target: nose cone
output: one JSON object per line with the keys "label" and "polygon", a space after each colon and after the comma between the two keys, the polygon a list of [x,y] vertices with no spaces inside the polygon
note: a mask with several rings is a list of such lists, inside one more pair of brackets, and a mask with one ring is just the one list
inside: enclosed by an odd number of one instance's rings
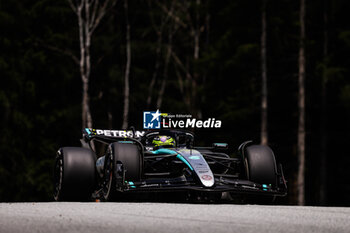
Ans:
{"label": "nose cone", "polygon": [[205,174],[200,176],[201,177],[199,177],[202,183],[205,187],[212,187],[214,184],[214,178],[211,172],[209,174],[209,172]]}
{"label": "nose cone", "polygon": [[196,150],[190,149],[182,149],[178,151],[186,160],[190,164],[204,187],[211,187],[213,186],[215,182],[213,174],[209,166],[204,158],[201,154],[201,153]]}

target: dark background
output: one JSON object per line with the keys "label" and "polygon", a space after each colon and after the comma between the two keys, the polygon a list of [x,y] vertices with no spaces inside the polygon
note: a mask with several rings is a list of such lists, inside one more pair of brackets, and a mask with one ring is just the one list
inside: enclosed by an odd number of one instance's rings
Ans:
{"label": "dark background", "polygon": [[[70,57],[51,48],[70,51],[79,57],[79,43],[77,18],[65,0],[0,0],[0,201],[52,201],[52,171],[56,150],[62,146],[78,146],[81,135],[81,102],[82,90],[79,69]],[[215,117],[223,122],[222,128],[213,130],[198,130],[197,144],[227,141],[234,150],[242,141],[250,139],[260,142],[260,129],[261,73],[260,64],[261,0],[241,0],[219,1],[202,1],[201,23],[209,16],[209,22],[200,37],[200,51],[198,61],[193,61],[193,41],[187,28],[179,28],[173,36],[173,51],[189,68],[195,70],[199,76],[197,99],[194,106],[202,112],[202,118]],[[320,173],[327,172],[327,205],[349,206],[350,176],[349,122],[350,116],[350,0],[321,1],[306,0],[306,205],[319,205]],[[297,142],[298,109],[297,104],[298,82],[299,18],[299,1],[291,0],[267,1],[267,43],[269,144],[284,167],[289,186],[289,195],[280,202],[287,204],[296,204]],[[95,128],[121,128],[123,104],[124,73],[126,60],[125,21],[123,1],[119,1],[105,16],[92,38],[92,70],[89,89],[91,110]],[[142,130],[142,112],[148,110],[156,110],[155,104],[162,78],[161,71],[155,86],[152,105],[147,106],[146,99],[156,60],[157,35],[152,25],[152,16],[155,25],[160,24],[163,12],[156,1],[129,1],[129,17],[131,29],[130,119],[128,124]],[[172,59],[169,64],[169,75],[160,112],[192,114],[191,110],[185,105],[179,88],[175,64]],[[326,115],[326,135],[327,171],[321,171],[319,159],[321,151],[321,114]],[[323,57],[324,33],[325,27],[323,17],[326,11],[329,17],[328,28],[328,57]],[[163,69],[168,26],[165,27],[161,56],[160,70]],[[322,102],[323,73],[326,72],[326,101]],[[161,1],[166,6],[171,1]],[[327,111],[322,113],[322,104]],[[113,118],[108,118],[108,111]]]}

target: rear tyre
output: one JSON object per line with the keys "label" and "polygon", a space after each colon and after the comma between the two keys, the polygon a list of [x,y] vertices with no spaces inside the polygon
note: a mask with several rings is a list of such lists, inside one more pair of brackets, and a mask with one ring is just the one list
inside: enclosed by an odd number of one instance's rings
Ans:
{"label": "rear tyre", "polygon": [[85,201],[90,199],[95,185],[95,166],[96,156],[91,150],[83,148],[75,147],[65,147],[59,149],[57,153],[55,165],[54,176],[54,199],[57,201]]}
{"label": "rear tyre", "polygon": [[116,142],[111,144],[109,150],[108,155],[106,155],[105,164],[105,168],[103,186],[103,196],[105,200],[113,200],[117,199],[120,195],[117,191],[117,177],[121,177],[122,174],[119,174],[122,166],[125,171],[125,181],[140,181],[141,177],[143,165],[143,159],[139,149],[136,144],[126,143],[120,143]]}

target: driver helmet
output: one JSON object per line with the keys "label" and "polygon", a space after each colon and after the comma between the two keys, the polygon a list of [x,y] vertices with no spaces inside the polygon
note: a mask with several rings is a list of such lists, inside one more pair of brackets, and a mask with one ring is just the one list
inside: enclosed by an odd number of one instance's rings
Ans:
{"label": "driver helmet", "polygon": [[162,135],[155,137],[152,142],[152,146],[153,145],[155,149],[156,148],[173,147],[175,147],[175,142],[174,138],[173,138],[170,136],[160,136]]}

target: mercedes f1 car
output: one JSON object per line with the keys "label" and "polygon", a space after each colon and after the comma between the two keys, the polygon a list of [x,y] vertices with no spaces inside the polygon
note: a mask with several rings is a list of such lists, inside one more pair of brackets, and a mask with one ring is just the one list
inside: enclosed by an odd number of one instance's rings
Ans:
{"label": "mercedes f1 car", "polygon": [[[131,193],[161,193],[165,195],[176,192],[186,193],[190,196],[200,196],[212,194],[220,199],[223,193],[242,195],[252,194],[270,197],[285,196],[288,191],[281,164],[277,165],[273,151],[267,146],[255,145],[250,141],[245,142],[240,145],[235,157],[228,155],[228,143],[215,143],[209,147],[194,147],[194,134],[190,132],[177,130],[161,130],[142,132],[133,130],[127,131],[99,130],[86,128],[83,132],[82,147],[63,147],[58,150],[55,163],[54,176],[54,200],[117,200],[122,196]],[[101,144],[106,146],[97,148],[96,144]]]}

